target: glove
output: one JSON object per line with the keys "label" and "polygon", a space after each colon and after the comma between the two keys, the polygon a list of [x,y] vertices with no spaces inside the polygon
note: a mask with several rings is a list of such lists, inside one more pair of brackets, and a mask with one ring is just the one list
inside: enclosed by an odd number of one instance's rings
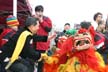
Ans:
{"label": "glove", "polygon": [[48,55],[45,53],[41,53],[41,56],[39,60],[38,61],[38,62],[44,59],[44,60],[48,58]]}

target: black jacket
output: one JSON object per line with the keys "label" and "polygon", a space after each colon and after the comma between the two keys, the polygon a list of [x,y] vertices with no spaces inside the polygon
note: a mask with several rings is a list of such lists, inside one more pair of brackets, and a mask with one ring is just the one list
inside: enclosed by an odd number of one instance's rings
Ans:
{"label": "black jacket", "polygon": [[[19,32],[18,30],[14,36],[11,37],[13,38],[9,38],[11,39],[3,46],[2,45],[2,49],[1,47],[0,49],[2,52],[0,55],[0,62],[1,62],[7,57],[11,57],[15,48],[17,41],[22,32],[24,32],[26,30],[30,32],[27,28],[22,28],[24,29],[19,29]],[[24,44],[22,52],[20,54],[21,57],[24,58],[29,58],[35,61],[39,59],[41,55],[40,53],[35,51],[33,47],[32,49],[32,44],[33,36],[32,35],[28,35],[26,39],[25,44]],[[35,38],[35,40],[36,40],[36,39]]]}

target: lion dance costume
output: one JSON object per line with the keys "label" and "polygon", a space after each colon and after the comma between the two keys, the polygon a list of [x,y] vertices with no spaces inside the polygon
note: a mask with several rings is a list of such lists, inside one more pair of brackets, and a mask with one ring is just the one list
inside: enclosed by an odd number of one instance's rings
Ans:
{"label": "lion dance costume", "polygon": [[[70,37],[65,41],[61,47],[61,49],[55,53],[52,57],[48,57],[48,59],[47,59],[45,64],[44,67],[43,71],[46,72],[108,72],[108,70],[105,65],[103,60],[100,54],[97,52],[96,51],[94,47],[94,40],[93,40],[95,33],[93,30],[93,28],[91,25],[88,30],[83,28],[81,28],[75,36]],[[60,60],[58,59],[63,55],[66,54],[68,55],[68,59],[66,63],[64,64],[59,64]]]}

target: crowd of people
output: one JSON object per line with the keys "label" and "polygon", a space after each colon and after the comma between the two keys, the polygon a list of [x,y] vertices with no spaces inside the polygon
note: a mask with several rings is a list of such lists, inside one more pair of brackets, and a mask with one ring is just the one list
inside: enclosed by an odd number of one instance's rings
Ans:
{"label": "crowd of people", "polygon": [[[44,7],[41,5],[39,5],[35,7],[35,15],[31,16],[30,16],[26,19],[24,23],[24,27],[19,27],[20,22],[19,22],[17,18],[12,15],[9,15],[6,19],[6,27],[1,30],[0,33],[0,72],[108,72],[108,65],[107,67],[108,61],[108,19],[104,20],[103,20],[102,16],[103,17],[102,13],[98,12],[95,14],[94,15],[93,20],[94,18],[94,22],[90,22],[84,21],[80,23],[80,28],[72,28],[71,30],[71,24],[67,23],[64,24],[64,30],[61,32],[53,32],[51,35],[50,32],[51,32],[53,27],[51,19],[43,14],[44,10]],[[54,45],[50,47],[52,39],[54,39],[55,44]]]}

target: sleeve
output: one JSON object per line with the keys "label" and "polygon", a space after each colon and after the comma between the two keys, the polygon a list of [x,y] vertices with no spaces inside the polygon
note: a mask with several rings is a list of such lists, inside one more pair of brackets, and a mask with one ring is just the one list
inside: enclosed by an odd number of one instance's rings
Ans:
{"label": "sleeve", "polygon": [[58,39],[60,36],[61,35],[56,35],[58,36],[54,39],[56,44],[58,43]]}
{"label": "sleeve", "polygon": [[52,28],[52,24],[51,20],[47,17],[44,17],[43,22],[39,24],[45,29],[46,32],[50,32]]}
{"label": "sleeve", "polygon": [[54,40],[55,40],[56,45],[58,42],[59,37],[63,36],[63,33],[61,32],[59,32]]}
{"label": "sleeve", "polygon": [[16,42],[16,36],[14,36],[4,45],[0,48],[0,49],[2,52],[0,55],[0,62],[1,62],[7,57],[11,57],[12,54],[14,50],[14,46]]}
{"label": "sleeve", "polygon": [[37,34],[33,35],[33,42],[47,42],[48,36],[44,36],[36,35]]}
{"label": "sleeve", "polygon": [[94,44],[96,49],[99,49],[104,46],[105,39],[104,35],[100,34],[101,33],[96,33],[95,37],[94,38],[95,43]]}
{"label": "sleeve", "polygon": [[34,51],[36,50],[32,47],[31,43],[32,45],[31,40],[32,40],[30,36],[28,36],[26,40],[25,46],[27,46],[23,48],[26,48],[24,50],[24,54],[29,58],[35,61],[39,59],[41,56],[41,55],[38,51]]}

